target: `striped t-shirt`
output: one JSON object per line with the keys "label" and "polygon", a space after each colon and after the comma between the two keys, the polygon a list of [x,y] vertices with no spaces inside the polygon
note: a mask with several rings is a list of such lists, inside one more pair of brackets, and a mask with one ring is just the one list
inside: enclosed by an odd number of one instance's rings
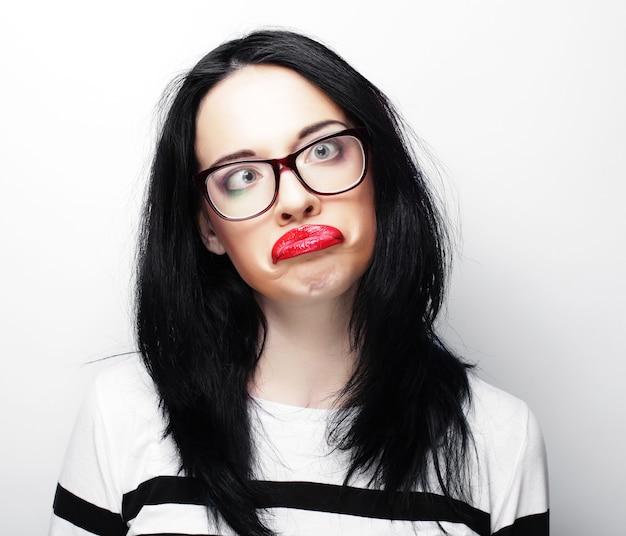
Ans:
{"label": "striped t-shirt", "polygon": [[[257,480],[267,492],[259,507],[263,521],[277,534],[289,536],[380,535],[521,536],[543,536],[548,534],[548,500],[545,452],[541,432],[534,417],[524,403],[472,376],[472,404],[467,414],[477,456],[470,461],[471,502],[458,501],[453,506],[440,494],[415,491],[390,512],[379,490],[369,488],[365,474],[343,486],[349,454],[329,447],[326,438],[330,410],[293,407],[255,398],[251,405],[254,443],[257,449]],[[235,534],[223,523],[216,525],[199,499],[195,480],[179,474],[179,457],[171,437],[163,437],[165,424],[152,380],[136,357],[121,360],[101,371],[78,417],[58,484],[49,536],[222,535]]]}

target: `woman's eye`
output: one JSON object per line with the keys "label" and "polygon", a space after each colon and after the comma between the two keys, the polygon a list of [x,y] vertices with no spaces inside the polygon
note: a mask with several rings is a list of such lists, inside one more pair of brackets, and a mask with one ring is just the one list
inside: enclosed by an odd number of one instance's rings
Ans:
{"label": "woman's eye", "polygon": [[329,141],[322,142],[312,147],[310,154],[310,158],[313,162],[318,161],[326,161],[335,158],[339,154],[340,150],[340,146],[336,141],[328,140]]}
{"label": "woman's eye", "polygon": [[229,173],[223,178],[222,183],[224,189],[229,193],[240,193],[251,186],[260,178],[259,174],[256,170],[247,168],[242,168]]}

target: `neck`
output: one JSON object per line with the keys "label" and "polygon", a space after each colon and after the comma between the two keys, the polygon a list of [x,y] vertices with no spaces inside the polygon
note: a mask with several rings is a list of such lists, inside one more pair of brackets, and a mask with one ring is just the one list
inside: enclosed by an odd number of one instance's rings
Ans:
{"label": "neck", "polygon": [[258,296],[258,300],[267,320],[266,341],[250,389],[252,394],[259,397],[294,406],[324,408],[333,406],[352,374],[357,353],[350,348],[350,340],[348,327],[351,310],[351,300],[348,308],[345,300],[324,302],[299,306],[287,305]]}

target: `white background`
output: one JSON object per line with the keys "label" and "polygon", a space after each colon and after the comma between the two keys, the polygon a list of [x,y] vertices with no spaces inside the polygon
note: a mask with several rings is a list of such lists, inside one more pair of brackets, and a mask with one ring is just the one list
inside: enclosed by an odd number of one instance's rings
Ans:
{"label": "white background", "polygon": [[0,7],[0,319],[1,375],[0,532],[12,536],[45,534],[62,457],[78,406],[97,366],[84,363],[133,348],[131,294],[136,223],[151,151],[156,103],[167,83],[217,44],[261,25],[279,25],[301,30],[328,43],[392,98],[444,168],[437,182],[457,228],[457,255],[447,310],[441,323],[447,337],[462,354],[479,365],[484,378],[528,401],[543,425],[550,461],[553,535],[623,535],[626,425],[624,383],[626,187],[626,3],[619,1],[384,1],[371,5],[361,1],[268,1],[90,2],[41,0]]}

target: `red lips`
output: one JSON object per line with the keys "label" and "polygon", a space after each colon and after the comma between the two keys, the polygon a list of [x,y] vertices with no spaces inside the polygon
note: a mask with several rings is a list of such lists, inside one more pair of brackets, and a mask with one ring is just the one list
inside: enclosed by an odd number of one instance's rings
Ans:
{"label": "red lips", "polygon": [[274,245],[272,249],[272,258],[274,265],[280,261],[304,254],[321,250],[343,242],[344,238],[341,231],[331,226],[308,224],[292,229],[279,238]]}

